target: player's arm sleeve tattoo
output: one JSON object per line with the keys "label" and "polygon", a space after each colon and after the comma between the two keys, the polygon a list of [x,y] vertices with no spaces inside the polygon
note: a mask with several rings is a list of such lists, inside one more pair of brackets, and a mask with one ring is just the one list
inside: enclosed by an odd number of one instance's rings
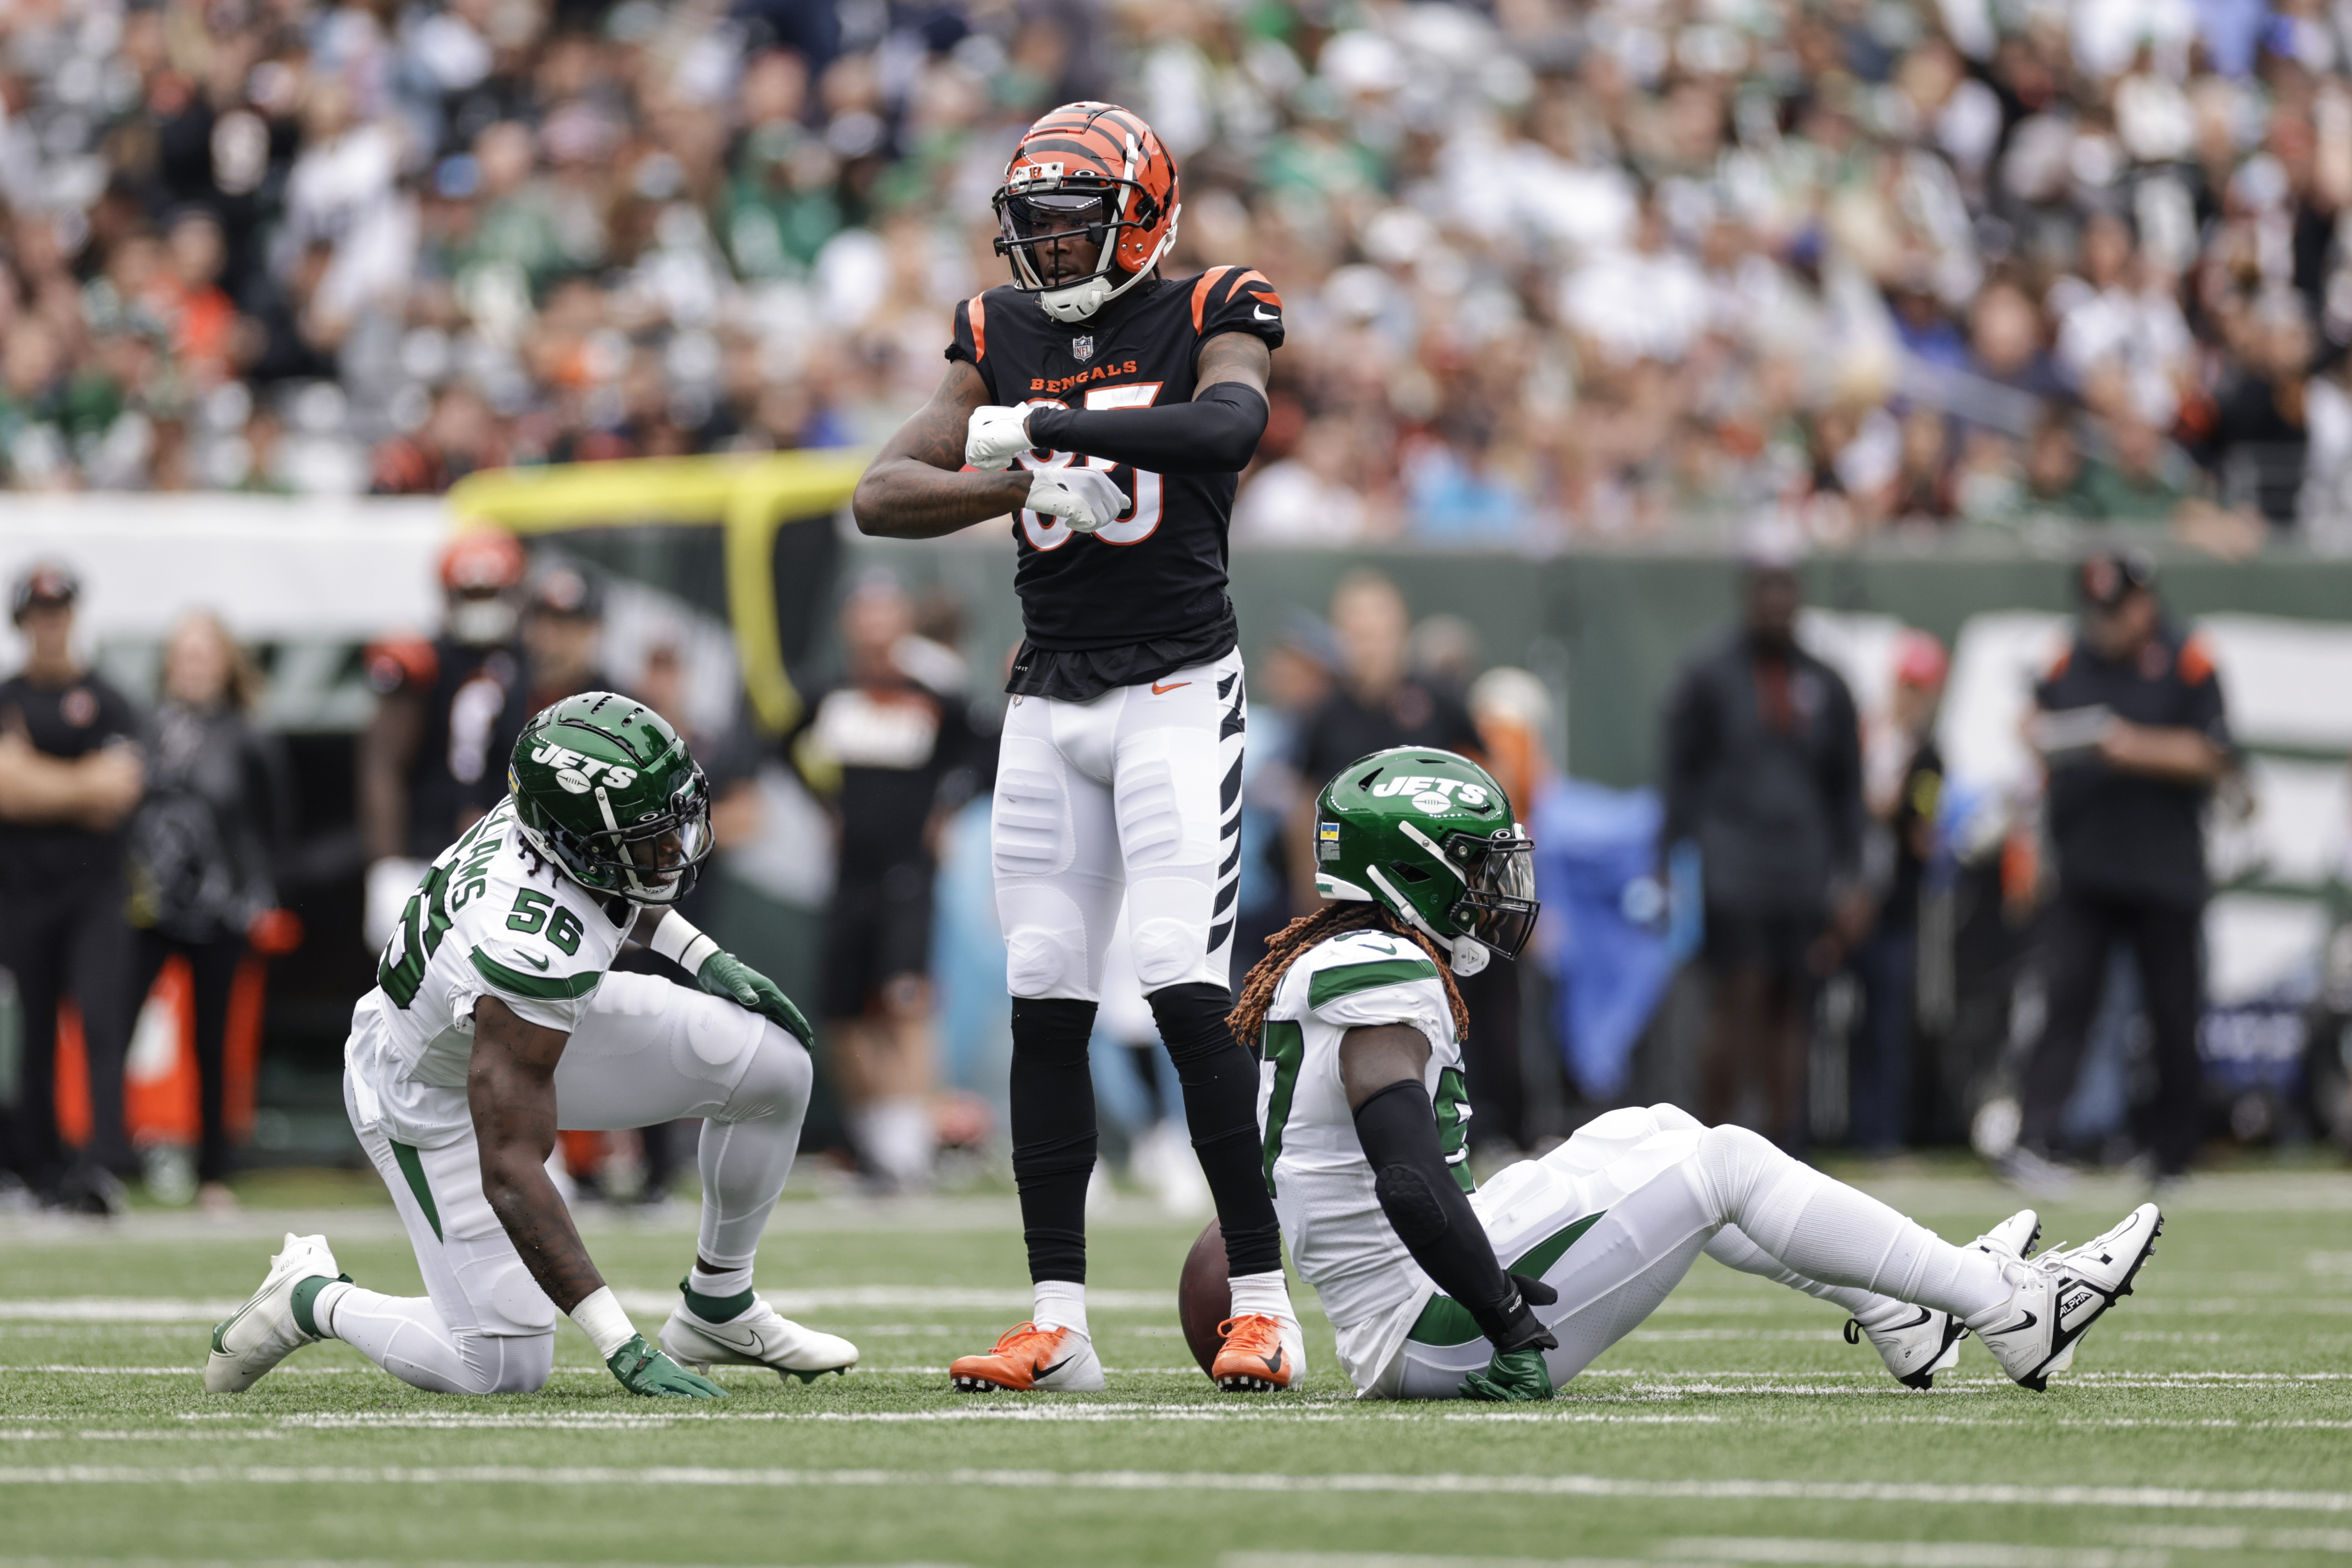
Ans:
{"label": "player's arm sleeve tattoo", "polygon": [[1263,340],[1246,332],[1220,333],[1201,347],[1195,397],[1189,403],[1115,411],[1037,407],[1030,416],[1026,428],[1040,447],[1072,452],[1160,473],[1237,473],[1250,462],[1270,416],[1265,390],[1271,365],[1270,351]]}
{"label": "player's arm sleeve tattoo", "polygon": [[970,362],[953,362],[932,398],[893,436],[860,479],[851,507],[862,532],[873,536],[931,539],[1007,514],[1024,504],[1033,475],[1019,467],[1002,472],[962,472],[967,431],[972,411],[991,402],[987,384]]}
{"label": "player's arm sleeve tattoo", "polygon": [[475,1043],[467,1081],[469,1107],[479,1143],[484,1194],[534,1279],[558,1309],[566,1312],[604,1285],[544,1166],[556,1143],[557,1114],[552,1076],[569,1037],[564,1033],[524,1021],[495,997],[484,996],[475,1005]]}

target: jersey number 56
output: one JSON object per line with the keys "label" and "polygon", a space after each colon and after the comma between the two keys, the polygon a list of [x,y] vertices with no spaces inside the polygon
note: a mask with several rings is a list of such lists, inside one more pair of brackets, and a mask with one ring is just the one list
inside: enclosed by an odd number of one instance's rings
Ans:
{"label": "jersey number 56", "polygon": [[[1111,473],[1116,480],[1124,473],[1131,505],[1123,516],[1101,528],[1093,537],[1108,544],[1132,545],[1150,536],[1161,522],[1163,481],[1160,474],[1128,468],[1100,458],[1086,458],[1085,465]],[[1154,403],[1162,384],[1152,383],[1089,389],[1084,396],[1087,410],[1147,408]],[[1062,520],[1023,508],[1018,516],[1027,540],[1038,550],[1057,550],[1076,535]],[[1018,461],[1031,470],[1059,468],[1079,460],[1074,453],[1056,451],[1041,458],[1034,451],[1021,453]],[[1058,399],[1031,399],[1022,406],[1068,407]]]}

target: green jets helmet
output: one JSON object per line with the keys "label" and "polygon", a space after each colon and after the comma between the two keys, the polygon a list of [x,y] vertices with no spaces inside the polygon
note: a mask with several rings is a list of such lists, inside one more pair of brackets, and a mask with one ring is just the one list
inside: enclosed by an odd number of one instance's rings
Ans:
{"label": "green jets helmet", "polygon": [[711,847],[708,781],[677,731],[648,707],[616,693],[589,692],[564,699],[537,714],[525,727],[511,755],[509,780],[519,827],[530,847],[583,889],[645,906],[673,904],[691,888]]}
{"label": "green jets helmet", "polygon": [[1534,897],[1533,843],[1516,821],[1505,791],[1486,770],[1457,753],[1425,748],[1393,748],[1361,758],[1329,781],[1317,800],[1317,892],[1328,899],[1374,901],[1450,952],[1456,973],[1474,974],[1485,966],[1489,952],[1515,959],[1533,930],[1538,905]]}

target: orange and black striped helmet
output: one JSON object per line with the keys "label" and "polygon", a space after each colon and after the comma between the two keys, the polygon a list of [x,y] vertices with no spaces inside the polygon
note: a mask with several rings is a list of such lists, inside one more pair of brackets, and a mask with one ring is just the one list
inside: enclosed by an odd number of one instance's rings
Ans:
{"label": "orange and black striped helmet", "polygon": [[[1085,100],[1055,108],[1034,122],[1017,145],[993,203],[1002,231],[994,247],[1011,262],[1015,288],[1036,294],[1048,316],[1066,322],[1083,321],[1154,270],[1174,240],[1181,211],[1176,162],[1147,123],[1133,112],[1111,104]],[[1055,258],[1039,256],[1039,247],[1082,233],[1098,247],[1091,273],[1066,278]]]}

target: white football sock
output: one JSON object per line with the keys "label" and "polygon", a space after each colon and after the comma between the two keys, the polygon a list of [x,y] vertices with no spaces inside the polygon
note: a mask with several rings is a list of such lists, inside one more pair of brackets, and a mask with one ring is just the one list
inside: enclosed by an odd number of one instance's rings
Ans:
{"label": "white football sock", "polygon": [[1708,1257],[1731,1268],[1765,1279],[1838,1306],[1870,1326],[1877,1314],[1886,1310],[1907,1310],[1906,1304],[1856,1288],[1826,1284],[1790,1270],[1734,1226],[1725,1226],[1703,1248]]}
{"label": "white football sock", "polygon": [[332,1322],[335,1307],[344,1295],[355,1288],[348,1282],[339,1280],[323,1287],[313,1300],[311,1310],[312,1322],[323,1337],[338,1338]]}
{"label": "white football sock", "polygon": [[1090,1338],[1083,1283],[1060,1280],[1038,1280],[1033,1285],[1034,1305],[1032,1320],[1041,1329],[1066,1328]]}
{"label": "white football sock", "polygon": [[753,1268],[750,1265],[716,1271],[706,1271],[698,1261],[688,1275],[688,1287],[698,1295],[722,1299],[738,1295],[752,1288]]}
{"label": "white football sock", "polygon": [[1231,1279],[1231,1314],[1235,1317],[1255,1314],[1265,1315],[1286,1321],[1295,1321],[1296,1314],[1289,1299],[1286,1277],[1281,1269],[1235,1278]]}
{"label": "white football sock", "polygon": [[1762,1138],[1742,1128],[1721,1126],[1703,1134],[1695,1171],[1709,1185],[1723,1220],[1738,1226],[1756,1245],[1798,1274],[1821,1282],[1857,1288],[1966,1318],[1997,1307],[2012,1293],[1996,1259],[1982,1251],[1951,1245],[1886,1205],[1789,1157]]}
{"label": "white football sock", "polygon": [[719,1113],[705,1121],[697,1154],[702,1191],[698,1257],[721,1266],[720,1273],[749,1272],[761,1232],[784,1185],[795,1154],[813,1077],[808,1052],[774,1024],[766,1024],[755,1058]]}

